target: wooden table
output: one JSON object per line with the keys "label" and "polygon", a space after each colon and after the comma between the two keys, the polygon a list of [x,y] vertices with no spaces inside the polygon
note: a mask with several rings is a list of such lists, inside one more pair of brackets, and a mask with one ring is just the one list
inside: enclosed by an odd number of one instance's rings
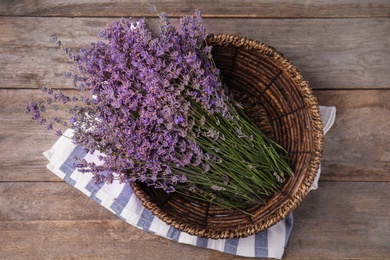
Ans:
{"label": "wooden table", "polygon": [[1,0],[0,5],[0,254],[1,259],[241,259],[213,251],[180,244],[141,231],[127,224],[56,177],[44,167],[47,162],[42,153],[54,143],[57,137],[45,132],[24,113],[25,103],[41,94],[37,89],[46,86],[54,88],[68,88],[72,85],[62,75],[66,68],[62,57],[47,39],[52,35],[57,35],[67,47],[77,48],[95,40],[99,29],[119,17],[138,16],[151,17],[151,23],[156,24],[155,14],[148,10],[151,3],[157,4],[158,10],[166,11],[171,18],[193,13],[196,7],[202,11],[209,32],[238,34],[264,42],[274,47],[299,67],[306,79],[310,81],[321,105],[337,106],[337,121],[326,137],[319,189],[311,193],[294,212],[294,228],[285,253],[285,259],[390,259],[390,0],[291,1],[287,0],[168,1],[164,0],[147,2],[139,0],[127,1],[112,0],[82,1],[78,0],[58,1],[49,0],[21,1]]}

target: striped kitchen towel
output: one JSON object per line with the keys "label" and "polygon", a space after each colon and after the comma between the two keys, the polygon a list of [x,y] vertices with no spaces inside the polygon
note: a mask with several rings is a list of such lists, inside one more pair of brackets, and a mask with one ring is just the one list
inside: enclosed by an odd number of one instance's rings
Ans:
{"label": "striped kitchen towel", "polygon": [[[80,147],[73,144],[69,138],[63,136],[72,136],[72,130],[68,129],[59,139],[52,148],[44,153],[49,161],[47,168],[69,184],[78,189],[95,201],[128,223],[136,227],[146,231],[178,242],[216,250],[231,254],[249,257],[257,257],[282,258],[285,248],[292,230],[293,220],[292,214],[290,214],[283,220],[266,230],[257,234],[245,238],[221,239],[211,239],[199,238],[180,231],[168,225],[157,218],[142,206],[141,202],[137,199],[129,185],[123,184],[116,182],[109,184],[95,184],[92,179],[92,174],[88,173],[80,173],[73,165],[75,158],[84,158],[88,161],[92,161],[99,162],[96,154],[92,155],[86,152]],[[324,126],[324,132],[326,133],[334,123],[336,111],[334,107],[320,107]],[[319,170],[315,181],[312,186],[312,189],[316,189],[320,171]]]}

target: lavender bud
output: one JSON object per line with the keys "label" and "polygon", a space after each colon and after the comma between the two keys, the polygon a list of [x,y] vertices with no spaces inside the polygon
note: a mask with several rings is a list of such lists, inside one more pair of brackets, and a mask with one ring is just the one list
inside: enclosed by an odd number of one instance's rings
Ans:
{"label": "lavender bud", "polygon": [[217,191],[223,191],[227,189],[225,188],[220,186],[214,185],[212,185],[211,188],[212,190]]}
{"label": "lavender bud", "polygon": [[52,36],[49,38],[49,42],[54,43],[57,41],[57,37],[56,36]]}

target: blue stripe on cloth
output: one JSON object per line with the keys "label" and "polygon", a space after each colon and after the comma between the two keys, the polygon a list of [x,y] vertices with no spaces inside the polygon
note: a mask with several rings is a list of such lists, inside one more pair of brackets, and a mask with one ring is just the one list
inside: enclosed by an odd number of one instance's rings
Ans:
{"label": "blue stripe on cloth", "polygon": [[94,183],[96,182],[92,179],[87,185],[85,188],[87,190],[92,194],[89,197],[95,201],[100,204],[102,203],[101,199],[99,199],[96,195],[102,187],[105,184],[103,183]]}
{"label": "blue stripe on cloth", "polygon": [[239,241],[239,239],[237,238],[228,238],[227,240],[226,238],[224,249],[223,251],[227,253],[236,255],[237,253],[237,248]]}
{"label": "blue stripe on cloth", "polygon": [[76,162],[76,158],[84,158],[86,154],[85,150],[81,147],[80,146],[76,146],[74,150],[71,153],[65,162],[61,165],[59,169],[65,174],[64,180],[71,185],[73,186],[77,183],[72,179],[70,178],[71,174],[75,171],[76,167],[75,169],[74,163]]}
{"label": "blue stripe on cloth", "polygon": [[125,184],[121,192],[117,198],[116,198],[114,203],[112,204],[110,208],[119,216],[122,212],[125,207],[128,203],[133,193],[133,190],[131,189],[129,184]]}
{"label": "blue stripe on cloth", "polygon": [[267,230],[265,230],[261,232],[256,234],[255,237],[255,247],[254,249],[255,253],[255,257],[268,257],[268,234]]}
{"label": "blue stripe on cloth", "polygon": [[149,210],[145,209],[144,209],[142,213],[140,218],[137,223],[137,226],[145,230],[149,230],[152,222],[154,218],[154,216]]}
{"label": "blue stripe on cloth", "polygon": [[291,212],[290,215],[289,213],[285,219],[286,236],[285,237],[285,246],[287,245],[290,235],[292,231],[293,225],[293,215]]}
{"label": "blue stripe on cloth", "polygon": [[167,237],[175,241],[178,241],[180,236],[180,233],[182,233],[178,230],[172,227],[170,227],[167,234]]}
{"label": "blue stripe on cloth", "polygon": [[197,239],[196,246],[204,248],[206,248],[208,244],[208,239],[206,238],[200,238],[198,237]]}

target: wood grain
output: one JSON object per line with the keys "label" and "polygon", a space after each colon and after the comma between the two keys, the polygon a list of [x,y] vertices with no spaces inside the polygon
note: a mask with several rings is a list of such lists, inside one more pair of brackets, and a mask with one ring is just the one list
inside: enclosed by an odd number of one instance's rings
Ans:
{"label": "wood grain", "polygon": [[328,181],[375,181],[379,182],[386,181],[390,181],[390,105],[390,90],[377,90],[373,91],[365,90],[356,90],[352,91],[316,91],[315,93],[321,105],[336,106],[337,112],[336,121],[333,127],[325,137],[325,143],[322,167],[323,173],[321,179]]}
{"label": "wood grain", "polygon": [[[322,165],[322,181],[390,181],[390,131],[390,90],[318,90],[314,92],[321,105],[337,107],[337,118],[333,127],[326,136]],[[42,92],[38,90],[2,89],[0,93],[0,146],[9,148],[0,158],[0,181],[58,181],[60,180],[44,168],[47,162],[42,153],[53,145],[58,137],[46,131],[30,120],[29,116],[24,114],[24,108],[28,101],[40,96]]]}
{"label": "wood grain", "polygon": [[[231,257],[221,253],[176,243],[141,231],[115,217],[111,219],[100,211],[101,206],[94,203],[87,203],[83,195],[77,196],[71,191],[68,196],[66,183],[0,183],[0,202],[7,207],[11,205],[11,201],[15,201],[15,205],[7,217],[0,220],[0,241],[2,245],[0,252],[0,259],[14,259],[18,257],[23,259],[60,258],[83,258],[106,259],[108,255],[113,259],[147,259],[165,259],[168,255],[173,259],[247,259],[239,257]],[[390,221],[390,205],[387,200],[390,195],[390,183],[351,182],[347,183],[338,183],[326,182],[321,184],[318,190],[312,191],[304,201],[294,212],[294,227],[290,241],[287,246],[284,259],[350,259],[385,258],[390,256]],[[64,205],[63,209],[54,203],[63,201]],[[44,198],[45,193],[52,198]],[[20,192],[21,188],[26,192]]]}
{"label": "wood grain", "polygon": [[[237,34],[267,43],[282,53],[296,65],[316,89],[390,88],[390,75],[388,71],[390,64],[390,52],[386,50],[390,43],[390,19],[375,18],[375,19],[267,19],[206,19],[206,24],[209,32],[218,33]],[[38,88],[44,85],[51,86],[55,88],[65,88],[71,85],[62,76],[65,71],[69,70],[69,65],[64,64],[64,58],[48,40],[51,35],[57,35],[64,45],[75,50],[97,40],[96,35],[98,31],[108,23],[114,20],[113,18],[62,18],[0,17],[0,31],[3,35],[0,39],[0,75],[1,81],[0,88]],[[156,27],[157,19],[150,19],[151,26]],[[177,24],[177,19],[172,20]]]}
{"label": "wood grain", "polygon": [[180,244],[150,234],[129,225],[123,221],[117,220],[71,221],[61,220],[63,221],[20,221],[16,222],[0,221],[0,241],[2,245],[0,252],[1,259],[112,259],[129,259],[140,260],[165,259],[169,256],[175,259],[207,259],[210,250],[206,250],[192,246]]}
{"label": "wood grain", "polygon": [[390,205],[387,201],[390,194],[389,183],[355,182],[340,183],[326,182],[320,184],[319,189],[310,193],[294,213],[294,228],[291,236],[291,240],[286,249],[285,255],[286,259],[292,258],[297,259],[384,259],[390,258]]}
{"label": "wood grain", "polygon": [[42,153],[50,148],[58,138],[54,133],[47,132],[27,115],[24,112],[26,106],[29,101],[39,99],[42,93],[38,90],[12,90],[0,89],[0,147],[4,148],[0,151],[0,181],[15,181],[19,180],[40,181],[60,181],[60,179],[49,172],[46,168],[47,160]]}
{"label": "wood grain", "polygon": [[85,17],[102,16],[120,17],[133,16],[150,16],[155,14],[149,10],[152,4],[156,5],[159,11],[164,11],[173,16],[179,16],[192,13],[194,9],[199,9],[207,17],[215,17],[234,18],[238,17],[253,18],[303,18],[324,17],[328,18],[347,17],[390,17],[390,3],[386,0],[373,0],[369,1],[363,0],[330,0],[326,1],[316,0],[309,1],[301,0],[292,1],[286,0],[280,0],[276,2],[271,0],[256,1],[254,0],[243,0],[239,1],[231,0],[223,1],[223,5],[220,1],[172,0],[167,0],[145,1],[139,0],[133,1],[107,0],[89,1],[67,0],[69,1],[35,0],[22,0],[17,2],[10,0],[4,0],[0,2],[0,15],[13,16],[49,16],[74,17],[81,16]]}
{"label": "wood grain", "polygon": [[42,182],[0,182],[0,192],[1,196],[0,203],[0,222],[7,221],[13,221],[15,222],[26,221],[46,220],[57,221],[109,220],[115,220],[118,218],[105,208],[100,206],[81,192],[63,181],[55,183],[42,180]]}

